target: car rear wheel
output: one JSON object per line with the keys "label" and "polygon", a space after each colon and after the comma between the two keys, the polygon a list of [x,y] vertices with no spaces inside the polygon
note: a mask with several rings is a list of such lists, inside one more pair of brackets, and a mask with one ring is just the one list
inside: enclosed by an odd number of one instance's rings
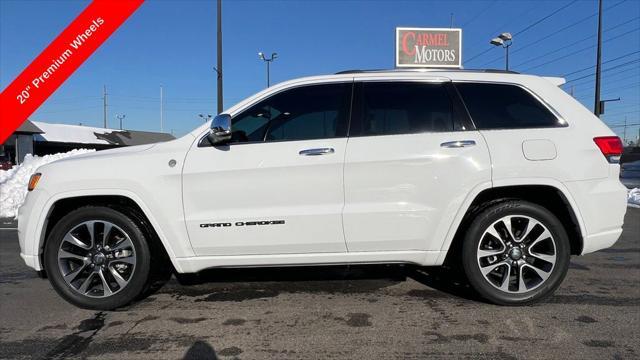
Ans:
{"label": "car rear wheel", "polygon": [[564,279],[569,265],[570,251],[567,234],[559,220],[548,210],[538,205],[523,201],[513,200],[498,203],[480,212],[472,222],[463,242],[463,267],[471,285],[481,296],[494,303],[505,305],[523,305],[539,301],[551,295]]}
{"label": "car rear wheel", "polygon": [[109,310],[125,305],[134,300],[144,289],[149,277],[150,265],[150,251],[144,234],[133,220],[122,213],[112,208],[87,206],[71,212],[56,224],[46,242],[44,257],[45,269],[54,288],[63,298],[77,306],[90,309]]}

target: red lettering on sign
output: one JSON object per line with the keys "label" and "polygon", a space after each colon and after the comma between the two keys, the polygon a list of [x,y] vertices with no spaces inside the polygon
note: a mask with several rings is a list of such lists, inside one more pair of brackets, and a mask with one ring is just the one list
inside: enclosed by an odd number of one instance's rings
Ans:
{"label": "red lettering on sign", "polygon": [[410,50],[408,49],[407,42],[408,37],[411,36],[415,41],[415,33],[413,32],[407,32],[403,35],[402,40],[402,48],[403,52],[407,55],[412,56],[415,54],[415,49],[412,45]]}

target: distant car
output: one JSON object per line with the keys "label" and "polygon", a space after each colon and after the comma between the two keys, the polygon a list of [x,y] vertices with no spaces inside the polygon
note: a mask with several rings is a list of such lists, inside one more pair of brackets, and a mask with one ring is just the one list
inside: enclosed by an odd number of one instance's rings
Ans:
{"label": "distant car", "polygon": [[12,168],[13,164],[10,159],[6,156],[0,156],[0,170],[8,170]]}
{"label": "distant car", "polygon": [[638,161],[634,161],[622,164],[621,167],[620,180],[627,188],[631,189],[636,188],[640,188],[640,160],[636,160]]}

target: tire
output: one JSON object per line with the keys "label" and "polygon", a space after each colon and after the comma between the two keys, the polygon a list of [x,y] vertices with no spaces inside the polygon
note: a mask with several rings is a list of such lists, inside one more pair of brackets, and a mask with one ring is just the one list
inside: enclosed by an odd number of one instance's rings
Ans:
{"label": "tire", "polygon": [[[137,298],[147,286],[151,267],[151,254],[145,233],[133,219],[121,212],[109,207],[93,206],[86,206],[77,209],[64,216],[54,227],[47,239],[44,251],[44,266],[53,287],[65,300],[81,308],[96,310],[112,310],[128,304]],[[93,241],[89,228],[93,229]]]}
{"label": "tire", "polygon": [[[479,211],[471,223],[464,237],[462,247],[462,265],[466,276],[471,286],[485,299],[495,304],[504,305],[527,305],[543,300],[552,294],[562,282],[567,272],[570,258],[570,246],[568,237],[562,224],[555,215],[545,208],[532,203],[520,200],[509,200],[491,205]],[[506,231],[509,223],[512,231]]]}

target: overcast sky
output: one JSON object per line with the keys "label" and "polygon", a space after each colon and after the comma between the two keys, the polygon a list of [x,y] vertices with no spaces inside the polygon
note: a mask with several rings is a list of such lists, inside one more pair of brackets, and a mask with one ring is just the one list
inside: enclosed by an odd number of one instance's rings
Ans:
{"label": "overcast sky", "polygon": [[[505,30],[514,34],[511,61],[513,70],[537,74],[560,76],[567,75],[576,97],[591,109],[593,102],[597,1],[232,1],[224,0],[223,5],[225,108],[262,89],[266,84],[264,64],[257,57],[257,51],[280,53],[272,68],[272,83],[302,76],[331,73],[347,69],[393,68],[394,62],[394,29],[398,26],[425,27],[449,27],[453,12],[453,26],[463,28],[463,63],[466,68],[504,68],[503,50],[488,44],[490,38]],[[39,121],[102,126],[102,87],[106,84],[109,95],[109,120],[111,126],[116,127],[115,113],[126,114],[125,126],[132,129],[159,131],[159,86],[163,84],[165,97],[165,130],[182,135],[201,123],[197,113],[215,113],[215,33],[216,1],[197,1],[148,1],[30,117]],[[621,135],[625,115],[629,124],[640,124],[640,0],[605,0],[603,60],[603,80],[603,98],[621,97],[622,101],[608,104],[604,119]],[[0,0],[0,86],[3,90],[87,5],[88,1],[22,1]],[[628,139],[638,135],[638,126],[628,127]]]}

